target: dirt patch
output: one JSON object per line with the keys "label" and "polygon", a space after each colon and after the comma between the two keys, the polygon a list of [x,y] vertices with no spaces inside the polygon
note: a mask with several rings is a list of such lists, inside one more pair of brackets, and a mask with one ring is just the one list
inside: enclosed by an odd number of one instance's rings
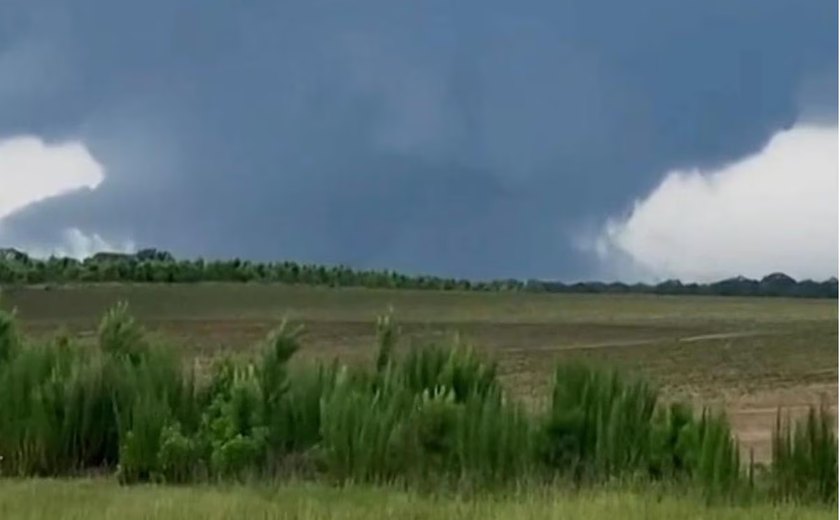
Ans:
{"label": "dirt patch", "polygon": [[725,409],[742,448],[743,457],[748,457],[751,449],[754,454],[755,460],[759,462],[769,462],[771,455],[771,441],[778,414],[781,413],[783,418],[789,417],[793,420],[803,417],[811,406],[824,406],[836,416],[838,408],[838,387],[836,383],[803,385],[789,388],[768,389],[741,395],[731,394],[720,400],[702,401],[695,403]]}

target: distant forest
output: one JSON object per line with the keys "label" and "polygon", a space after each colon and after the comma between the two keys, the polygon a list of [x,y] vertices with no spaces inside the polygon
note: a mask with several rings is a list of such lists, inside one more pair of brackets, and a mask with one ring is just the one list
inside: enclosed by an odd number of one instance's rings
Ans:
{"label": "distant forest", "polygon": [[102,252],[80,261],[72,258],[60,257],[39,260],[13,248],[0,249],[0,285],[43,285],[73,283],[120,282],[135,283],[255,282],[269,282],[339,287],[354,287],[478,291],[517,291],[559,293],[581,293],[752,296],[770,296],[816,298],[838,298],[838,282],[836,278],[819,282],[810,280],[798,281],[782,273],[773,273],[759,280],[738,277],[707,284],[689,283],[671,280],[656,284],[636,284],[592,282],[564,283],[553,281],[512,279],[479,281],[431,276],[411,276],[387,270],[357,270],[344,266],[327,266],[285,262],[253,262],[245,260],[178,260],[168,252],[147,248],[132,254]]}

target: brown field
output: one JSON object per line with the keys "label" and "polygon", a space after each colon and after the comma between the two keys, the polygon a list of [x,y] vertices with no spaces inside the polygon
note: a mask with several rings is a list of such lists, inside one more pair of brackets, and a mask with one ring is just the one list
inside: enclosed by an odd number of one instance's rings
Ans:
{"label": "brown field", "polygon": [[622,295],[559,295],[512,293],[475,293],[322,288],[247,284],[202,284],[198,285],[106,285],[57,288],[6,289],[0,298],[2,308],[16,308],[25,330],[36,337],[53,333],[61,327],[81,337],[91,337],[103,310],[119,300],[128,300],[134,314],[151,329],[203,364],[221,352],[248,353],[250,346],[285,317],[304,324],[307,332],[301,359],[336,356],[353,363],[370,359],[374,349],[374,318],[391,307],[404,333],[405,343],[448,337],[456,332],[499,362],[506,383],[514,393],[534,400],[543,394],[556,361],[576,359],[605,363],[644,374],[664,387],[667,398],[685,399],[727,410],[745,449],[754,448],[757,460],[767,460],[771,430],[779,406],[797,415],[808,405],[824,402],[837,411],[838,324],[836,300],[820,300]]}

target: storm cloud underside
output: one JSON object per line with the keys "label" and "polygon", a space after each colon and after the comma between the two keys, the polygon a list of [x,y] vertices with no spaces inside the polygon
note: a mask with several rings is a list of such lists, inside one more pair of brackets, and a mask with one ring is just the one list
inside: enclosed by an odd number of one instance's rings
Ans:
{"label": "storm cloud underside", "polygon": [[836,2],[667,2],[411,2],[165,2],[29,2],[0,0],[0,138],[24,134],[83,143],[108,172],[100,187],[28,205],[3,220],[3,241],[20,244],[60,244],[71,227],[106,241],[161,247],[181,255],[303,260],[476,277],[506,276],[574,279],[604,274],[595,256],[577,249],[573,237],[626,210],[675,169],[712,169],[754,153],[804,114],[836,123],[837,11]]}

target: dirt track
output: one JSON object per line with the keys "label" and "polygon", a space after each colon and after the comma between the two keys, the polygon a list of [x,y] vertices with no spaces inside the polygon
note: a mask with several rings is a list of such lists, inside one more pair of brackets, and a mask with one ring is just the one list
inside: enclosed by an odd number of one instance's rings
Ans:
{"label": "dirt track", "polygon": [[642,339],[624,340],[617,340],[601,342],[583,343],[563,345],[516,347],[506,349],[511,352],[540,350],[542,351],[563,350],[588,349],[622,347],[628,347],[670,342],[685,343],[692,343],[710,340],[717,340],[741,338],[769,335],[767,332],[755,331],[742,331],[738,332],[728,332],[698,335],[675,338],[670,336],[664,337]]}

